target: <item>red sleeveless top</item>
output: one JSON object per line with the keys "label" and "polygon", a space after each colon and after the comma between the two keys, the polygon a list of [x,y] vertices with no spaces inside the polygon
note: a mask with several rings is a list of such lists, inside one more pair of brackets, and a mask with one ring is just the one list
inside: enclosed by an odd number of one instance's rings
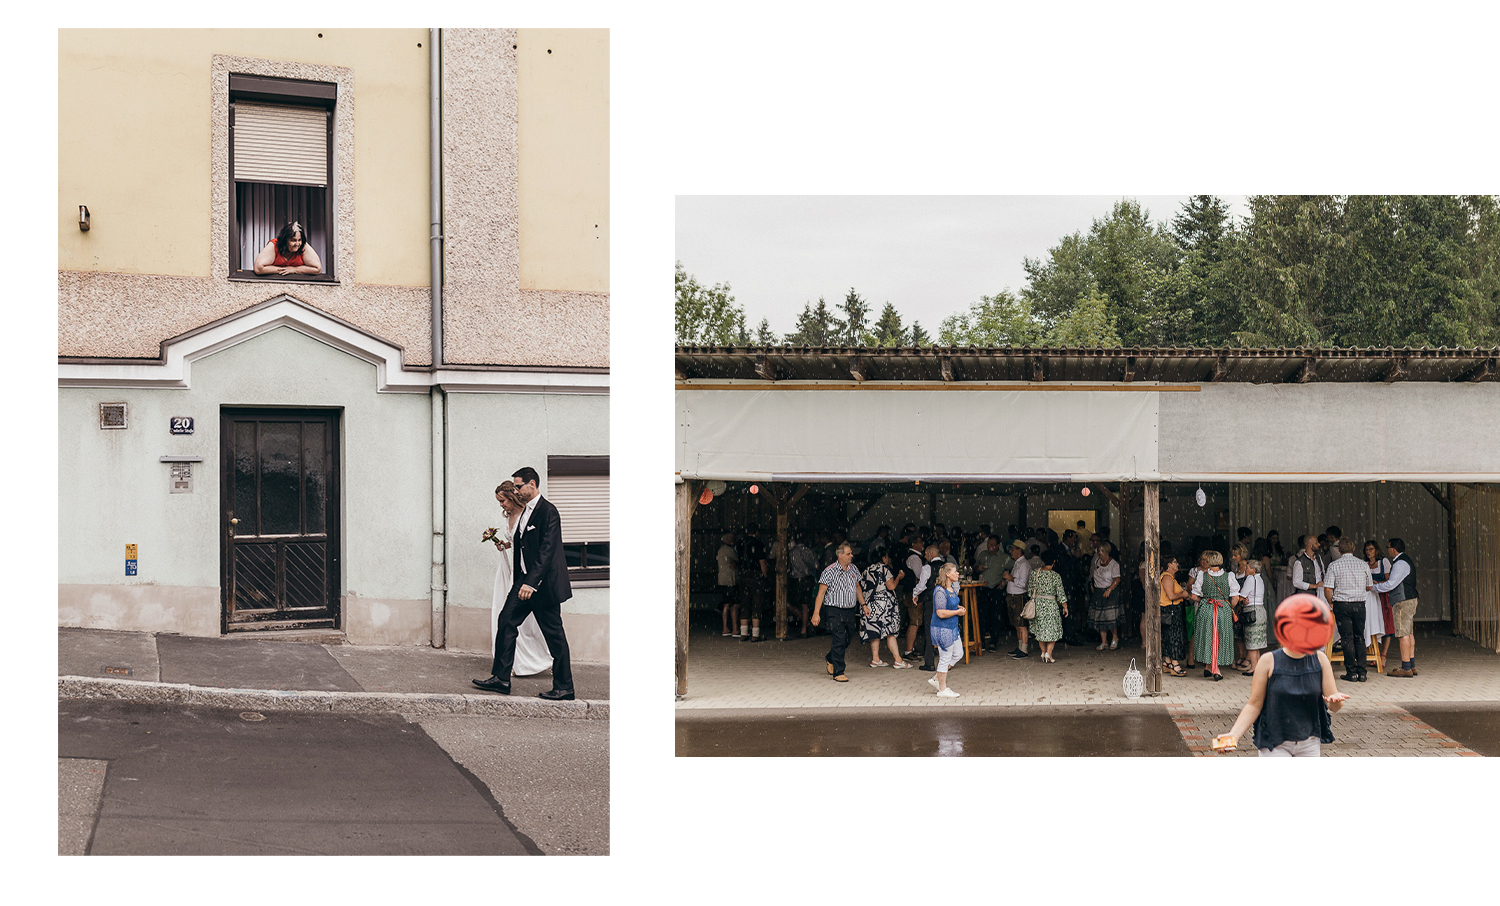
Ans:
{"label": "red sleeveless top", "polygon": [[304,265],[302,252],[300,251],[290,258],[283,257],[280,250],[279,245],[272,244],[276,251],[276,256],[273,262],[273,266],[282,267],[298,267]]}

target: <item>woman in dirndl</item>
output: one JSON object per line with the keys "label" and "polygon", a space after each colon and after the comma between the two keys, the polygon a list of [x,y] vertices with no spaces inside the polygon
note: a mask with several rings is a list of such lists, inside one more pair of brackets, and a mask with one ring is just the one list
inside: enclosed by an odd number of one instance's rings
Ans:
{"label": "woman in dirndl", "polygon": [[1219,551],[1209,550],[1204,552],[1202,558],[1208,569],[1199,573],[1192,587],[1192,596],[1196,604],[1194,643],[1195,660],[1205,665],[1204,676],[1217,681],[1224,679],[1220,667],[1230,665],[1234,659],[1233,613],[1232,605],[1239,594],[1238,584],[1234,576],[1223,570],[1223,556]]}
{"label": "woman in dirndl", "polygon": [[1035,616],[1030,622],[1031,636],[1039,642],[1042,662],[1055,664],[1054,646],[1063,636],[1063,618],[1067,613],[1067,597],[1061,576],[1054,569],[1057,559],[1056,549],[1049,549],[1040,553],[1042,567],[1032,572],[1028,581],[1028,593],[1034,602]]}
{"label": "woman in dirndl", "polygon": [[861,615],[860,636],[870,644],[872,658],[870,667],[882,667],[887,665],[881,660],[879,650],[880,640],[885,639],[893,656],[894,667],[899,670],[911,667],[900,655],[896,637],[900,630],[900,611],[894,592],[899,579],[890,571],[890,554],[888,549],[882,549],[879,556],[865,570],[859,580],[867,607],[867,615]]}

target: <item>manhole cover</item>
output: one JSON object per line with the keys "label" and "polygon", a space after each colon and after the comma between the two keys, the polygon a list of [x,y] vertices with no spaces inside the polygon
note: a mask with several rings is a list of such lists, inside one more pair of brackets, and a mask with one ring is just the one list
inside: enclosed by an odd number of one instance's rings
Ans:
{"label": "manhole cover", "polygon": [[262,721],[266,719],[264,715],[257,712],[248,711],[246,712],[241,712],[239,716],[243,720],[253,722]]}

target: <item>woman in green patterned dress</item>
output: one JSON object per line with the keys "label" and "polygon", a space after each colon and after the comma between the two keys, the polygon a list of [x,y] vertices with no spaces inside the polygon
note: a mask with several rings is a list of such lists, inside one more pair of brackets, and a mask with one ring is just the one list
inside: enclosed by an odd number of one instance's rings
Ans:
{"label": "woman in green patterned dress", "polygon": [[1052,652],[1056,643],[1063,635],[1062,618],[1067,615],[1067,599],[1062,578],[1055,572],[1056,552],[1050,549],[1040,553],[1042,567],[1032,572],[1027,587],[1028,594],[1035,602],[1035,616],[1030,622],[1031,635],[1040,643],[1042,661],[1046,663],[1056,663]]}
{"label": "woman in green patterned dress", "polygon": [[1203,553],[1202,559],[1208,568],[1199,574],[1193,585],[1192,596],[1196,604],[1194,643],[1195,659],[1205,665],[1204,676],[1217,681],[1224,679],[1219,667],[1231,664],[1234,659],[1233,617],[1232,605],[1239,596],[1238,584],[1234,576],[1222,570],[1223,556],[1219,551],[1209,550]]}

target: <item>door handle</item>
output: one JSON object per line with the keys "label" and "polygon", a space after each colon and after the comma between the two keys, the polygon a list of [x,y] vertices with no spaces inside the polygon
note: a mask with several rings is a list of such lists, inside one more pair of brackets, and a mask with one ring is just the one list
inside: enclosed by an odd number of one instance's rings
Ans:
{"label": "door handle", "polygon": [[230,523],[232,525],[238,525],[239,521],[237,518],[231,518]]}

